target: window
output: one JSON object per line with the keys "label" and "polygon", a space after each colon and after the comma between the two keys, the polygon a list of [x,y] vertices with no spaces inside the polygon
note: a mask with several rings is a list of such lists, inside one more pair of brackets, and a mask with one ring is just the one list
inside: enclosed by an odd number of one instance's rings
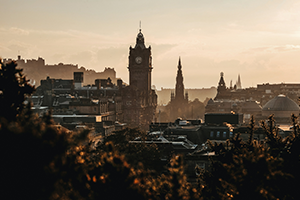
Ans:
{"label": "window", "polygon": [[230,131],[230,137],[233,137],[233,133],[234,132]]}
{"label": "window", "polygon": [[226,131],[224,131],[223,134],[223,138],[226,138]]}
{"label": "window", "polygon": [[214,135],[214,131],[211,131],[210,133],[210,137],[213,137]]}
{"label": "window", "polygon": [[220,137],[220,131],[217,131],[217,136],[215,137]]}

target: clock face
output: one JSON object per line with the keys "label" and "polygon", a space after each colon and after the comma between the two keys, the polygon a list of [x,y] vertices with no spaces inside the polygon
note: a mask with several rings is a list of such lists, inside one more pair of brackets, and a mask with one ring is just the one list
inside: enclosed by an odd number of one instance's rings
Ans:
{"label": "clock face", "polygon": [[142,62],[142,58],[140,57],[136,57],[135,60],[137,64],[140,64]]}

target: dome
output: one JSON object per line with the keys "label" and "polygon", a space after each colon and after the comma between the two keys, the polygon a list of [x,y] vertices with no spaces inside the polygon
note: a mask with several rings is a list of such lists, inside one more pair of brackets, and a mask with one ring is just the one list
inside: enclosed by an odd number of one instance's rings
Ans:
{"label": "dome", "polygon": [[292,111],[299,112],[300,109],[298,105],[292,100],[284,95],[278,95],[278,96],[272,99],[265,104],[262,109],[264,111]]}

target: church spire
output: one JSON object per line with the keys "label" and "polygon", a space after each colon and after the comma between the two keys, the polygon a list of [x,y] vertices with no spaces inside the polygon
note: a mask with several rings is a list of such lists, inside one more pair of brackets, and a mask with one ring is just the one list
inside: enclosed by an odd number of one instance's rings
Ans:
{"label": "church spire", "polygon": [[180,67],[180,71],[182,67],[181,64],[181,58],[179,56],[178,67],[179,69]]}
{"label": "church spire", "polygon": [[236,84],[237,88],[238,89],[242,89],[240,77],[240,74],[238,74],[238,80]]}
{"label": "church spire", "polygon": [[179,56],[178,67],[176,81],[175,98],[175,99],[179,101],[184,100],[184,92],[183,77],[182,72],[181,59]]}

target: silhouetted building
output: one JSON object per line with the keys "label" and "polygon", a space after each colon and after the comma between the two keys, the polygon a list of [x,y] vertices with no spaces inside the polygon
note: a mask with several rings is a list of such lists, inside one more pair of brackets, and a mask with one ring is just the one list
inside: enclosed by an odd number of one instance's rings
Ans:
{"label": "silhouetted building", "polygon": [[282,94],[288,97],[298,104],[298,99],[300,95],[300,84],[285,83],[275,84],[268,84],[270,83],[262,84],[257,84],[257,87],[243,88],[241,86],[241,79],[239,74],[238,80],[234,87],[232,87],[232,82],[230,88],[226,87],[223,71],[221,74],[220,80],[218,85],[217,94],[214,99],[218,101],[254,101],[258,102],[263,107],[268,101],[281,94]]}
{"label": "silhouetted building", "polygon": [[220,78],[217,89],[217,94],[215,98],[215,100],[220,99],[227,99],[229,98],[228,93],[228,88],[226,86],[224,79],[224,74],[222,71],[220,74]]}
{"label": "silhouetted building", "polygon": [[152,65],[151,48],[149,45],[148,49],[145,45],[144,37],[140,29],[136,39],[136,43],[133,49],[130,45],[129,52],[129,63],[128,67],[129,73],[129,79],[130,85],[122,89],[123,111],[124,117],[124,121],[130,126],[135,126],[147,130],[149,125],[153,120],[157,104],[157,96],[155,90],[151,90],[151,79]]}
{"label": "silhouetted building", "polygon": [[278,96],[272,99],[266,103],[262,109],[262,118],[263,116],[266,120],[271,114],[274,114],[274,118],[278,124],[291,124],[291,115],[294,114],[297,116],[299,116],[300,109],[298,105],[292,100],[284,95],[278,95]]}
{"label": "silhouetted building", "polygon": [[221,73],[221,77],[219,83],[218,92],[214,100],[210,99],[207,104],[205,108],[205,113],[242,113],[244,116],[244,123],[248,123],[252,114],[258,123],[261,120],[265,120],[272,114],[274,114],[277,124],[286,125],[290,124],[290,117],[293,112],[297,117],[299,113],[298,99],[300,95],[300,84],[288,84],[284,83],[278,84],[258,84],[256,88],[248,88],[242,89],[241,86],[240,74],[238,77],[238,81],[234,88],[226,88],[224,79],[224,75],[225,74]]}
{"label": "silhouetted building", "polygon": [[179,57],[178,66],[176,80],[175,90],[175,94],[173,93],[171,93],[170,107],[170,114],[169,119],[172,121],[178,118],[179,117],[184,117],[184,110],[187,109],[188,105],[188,101],[189,101],[187,91],[185,94],[183,79],[182,68],[181,64],[181,60]]}
{"label": "silhouetted building", "polygon": [[205,113],[221,113],[225,114],[236,113],[243,114],[244,117],[243,122],[247,124],[250,120],[250,118],[252,115],[256,118],[262,119],[261,118],[261,107],[259,103],[255,101],[245,100],[247,101],[241,100],[214,100],[210,99],[205,107]]}
{"label": "silhouetted building", "polygon": [[205,115],[205,124],[223,125],[221,124],[225,123],[228,123],[234,125],[242,124],[243,122],[243,116],[242,114],[224,113],[208,113],[206,114]]}
{"label": "silhouetted building", "polygon": [[82,87],[83,81],[83,72],[74,72],[74,85],[75,89],[80,88]]}

